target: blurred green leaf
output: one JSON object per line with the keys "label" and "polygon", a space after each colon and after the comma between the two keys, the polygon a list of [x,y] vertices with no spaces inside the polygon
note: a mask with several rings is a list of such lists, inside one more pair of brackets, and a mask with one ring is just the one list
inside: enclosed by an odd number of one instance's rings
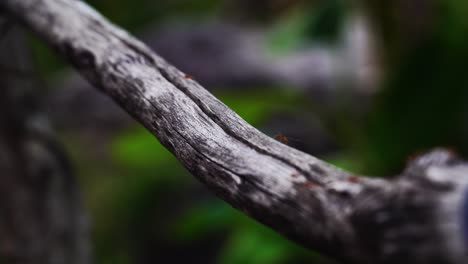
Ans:
{"label": "blurred green leaf", "polygon": [[345,1],[339,0],[331,0],[329,1],[323,1],[318,4],[306,4],[300,8],[278,20],[272,28],[268,35],[266,44],[269,52],[273,55],[283,55],[307,45],[327,44],[327,45],[335,43],[339,38],[345,17],[347,13]]}
{"label": "blurred green leaf", "polygon": [[220,200],[210,200],[206,202],[201,202],[195,205],[181,215],[171,228],[174,232],[177,239],[182,240],[190,240],[199,239],[203,236],[223,230],[230,229],[234,223],[236,215],[233,208],[232,208],[224,202]]}
{"label": "blurred green leaf", "polygon": [[308,40],[313,41],[320,42],[324,42],[330,44],[334,43],[338,38],[341,32],[345,16],[347,12],[345,2],[342,0],[327,0],[329,1],[324,1],[316,7],[313,8],[317,9],[315,16],[308,16],[307,24],[304,32]]}
{"label": "blurred green leaf", "polygon": [[139,125],[138,127],[124,133],[116,137],[112,146],[112,156],[115,161],[123,166],[138,169],[161,166],[169,162],[174,163],[175,159],[171,153],[163,146],[158,141],[149,131]]}
{"label": "blurred green leaf", "polygon": [[262,89],[256,89],[216,92],[215,95],[223,102],[249,123],[255,125],[259,125],[270,113],[278,111],[296,111],[303,103],[303,99],[298,92],[293,89],[264,88]]}
{"label": "blurred green leaf", "polygon": [[282,263],[289,257],[288,247],[284,245],[283,241],[276,238],[264,230],[257,229],[250,226],[240,226],[233,232],[231,237],[225,246],[220,258],[220,263],[225,264],[237,264],[241,263],[246,264],[267,264]]}
{"label": "blurred green leaf", "polygon": [[360,174],[364,171],[364,164],[365,164],[362,156],[359,152],[343,151],[342,152],[336,153],[331,156],[325,157],[324,156],[324,160],[343,170],[348,171],[355,173]]}
{"label": "blurred green leaf", "polygon": [[238,211],[234,211],[234,217],[235,221],[231,228],[231,234],[219,256],[219,263],[226,264],[261,264],[290,263],[304,263],[310,261],[311,264],[315,260],[324,260],[316,254],[290,241],[269,228]]}
{"label": "blurred green leaf", "polygon": [[36,70],[37,69],[41,76],[46,77],[50,77],[57,72],[62,69],[66,67],[65,62],[45,44],[36,37],[31,34],[28,34],[28,42],[35,65]]}
{"label": "blurred green leaf", "polygon": [[309,22],[310,18],[306,13],[301,10],[296,11],[281,19],[274,25],[272,29],[269,33],[267,37],[267,43],[266,43],[268,51],[273,55],[280,55],[285,54],[294,50],[304,44],[306,30]]}

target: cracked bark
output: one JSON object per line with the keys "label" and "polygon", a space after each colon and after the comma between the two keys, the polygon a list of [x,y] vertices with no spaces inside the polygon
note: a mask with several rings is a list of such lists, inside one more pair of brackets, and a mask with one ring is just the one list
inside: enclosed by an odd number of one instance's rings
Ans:
{"label": "cracked bark", "polygon": [[464,223],[462,216],[465,191],[468,181],[468,165],[446,151],[437,150],[414,160],[403,173],[393,180],[387,180],[357,176],[338,169],[311,156],[282,144],[264,135],[248,124],[193,80],[170,65],[139,41],[112,24],[85,3],[75,0],[3,0],[0,5],[7,13],[20,21],[71,62],[93,85],[112,98],[156,136],[180,161],[196,177],[230,204],[289,238],[309,248],[346,263],[465,263],[467,253],[463,235]]}
{"label": "cracked bark", "polygon": [[86,216],[82,208],[78,189],[70,166],[60,146],[54,138],[46,118],[40,110],[37,87],[38,83],[31,68],[27,50],[21,32],[4,18],[0,18],[0,24],[4,30],[0,41],[0,110],[0,263],[52,263],[57,264],[72,263],[89,264],[88,234]]}

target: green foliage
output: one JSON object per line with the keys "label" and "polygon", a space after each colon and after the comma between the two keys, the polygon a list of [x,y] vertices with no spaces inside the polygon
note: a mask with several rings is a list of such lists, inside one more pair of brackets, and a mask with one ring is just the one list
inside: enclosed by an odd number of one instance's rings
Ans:
{"label": "green foliage", "polygon": [[270,88],[265,88],[259,89],[254,88],[243,91],[235,90],[220,92],[216,92],[215,95],[224,103],[233,110],[246,121],[253,125],[260,125],[261,123],[270,113],[280,111],[286,112],[287,111],[295,111],[305,103],[303,99],[299,96],[298,92],[292,89]]}
{"label": "green foliage", "polygon": [[173,232],[178,240],[185,241],[193,241],[201,238],[211,233],[218,233],[231,228],[236,221],[236,216],[233,212],[234,209],[231,208],[223,202],[219,200],[209,200],[207,201],[201,201],[193,206],[178,217],[171,227],[171,232]]}
{"label": "green foliage", "polygon": [[157,141],[156,137],[142,127],[137,128],[121,135],[115,139],[112,148],[113,159],[118,163],[133,170],[147,169],[148,168],[163,166],[169,163],[173,163],[174,159],[169,151]]}
{"label": "green foliage", "polygon": [[203,203],[200,203],[184,213],[173,226],[174,232],[179,240],[186,241],[191,241],[196,240],[213,233],[217,233],[228,232],[228,237],[221,250],[217,263],[232,264],[242,263],[251,264],[258,264],[289,263],[294,259],[299,257],[310,260],[317,259],[316,255],[287,240],[268,228],[258,223],[219,200],[210,200]]}
{"label": "green foliage", "polygon": [[249,225],[240,225],[235,229],[221,253],[219,263],[228,264],[235,264],[239,263],[252,264],[262,264],[287,263],[287,260],[291,258],[295,252],[292,250],[293,246],[273,232],[264,228],[265,227],[256,226],[252,223]]}
{"label": "green foliage", "polygon": [[341,0],[332,0],[330,1],[323,1],[318,4],[306,4],[294,10],[277,21],[270,32],[267,41],[267,47],[273,55],[287,54],[287,53],[309,45],[320,43],[323,45],[335,44],[339,39],[344,19],[346,16],[346,4]]}
{"label": "green foliage", "polygon": [[[340,35],[343,22],[347,12],[346,11],[347,6],[343,0],[329,0],[327,1],[322,1],[318,7],[314,6],[314,10],[317,10],[315,16],[310,16],[310,12],[307,12],[309,18],[305,33],[308,39],[314,41],[319,41],[327,43],[335,43]],[[314,19],[309,19],[312,17]]]}
{"label": "green foliage", "polygon": [[457,1],[448,1],[441,3],[444,7],[437,20],[431,21],[434,25],[424,38],[420,38],[417,42],[408,43],[404,53],[399,55],[391,54],[401,59],[389,65],[383,92],[379,95],[369,120],[366,143],[369,148],[367,160],[368,168],[371,173],[396,172],[401,170],[407,157],[417,152],[424,151],[438,146],[455,147],[465,153],[467,145],[465,137],[468,91],[468,76],[463,72],[468,58],[468,32],[467,23],[460,20],[468,13],[468,6]]}
{"label": "green foliage", "polygon": [[28,38],[32,56],[39,74],[44,77],[50,77],[53,73],[57,73],[57,72],[65,67],[64,61],[60,58],[48,47],[41,41],[39,41],[34,35],[29,35]]}
{"label": "green foliage", "polygon": [[309,21],[311,20],[309,15],[304,12],[299,10],[279,20],[270,32],[267,41],[267,47],[270,53],[275,54],[284,54],[296,49],[304,45],[304,38]]}

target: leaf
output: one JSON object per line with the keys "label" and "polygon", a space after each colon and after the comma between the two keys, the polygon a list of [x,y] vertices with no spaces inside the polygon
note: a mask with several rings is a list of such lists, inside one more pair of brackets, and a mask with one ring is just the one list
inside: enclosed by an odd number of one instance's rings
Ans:
{"label": "leaf", "polygon": [[177,240],[192,240],[199,239],[209,234],[230,228],[234,222],[236,215],[233,209],[225,203],[220,200],[212,200],[206,201],[195,205],[178,218],[178,219],[171,228],[174,231]]}
{"label": "leaf", "polygon": [[138,127],[124,133],[116,137],[112,146],[112,157],[116,162],[128,167],[137,169],[140,168],[157,167],[165,164],[172,163],[172,164],[176,162],[176,160],[168,150],[158,142],[155,136],[142,127]]}

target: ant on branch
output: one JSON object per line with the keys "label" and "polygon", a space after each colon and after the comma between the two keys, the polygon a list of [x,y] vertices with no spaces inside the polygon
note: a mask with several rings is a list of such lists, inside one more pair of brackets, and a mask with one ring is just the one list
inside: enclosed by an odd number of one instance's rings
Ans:
{"label": "ant on branch", "polygon": [[289,142],[289,141],[288,137],[287,137],[281,133],[277,133],[272,137],[275,139],[281,142],[281,143],[288,144]]}
{"label": "ant on branch", "polygon": [[300,143],[301,141],[297,139],[289,137],[290,136],[286,136],[283,134],[278,132],[274,134],[273,138],[280,142],[284,144],[290,145],[292,143]]}

